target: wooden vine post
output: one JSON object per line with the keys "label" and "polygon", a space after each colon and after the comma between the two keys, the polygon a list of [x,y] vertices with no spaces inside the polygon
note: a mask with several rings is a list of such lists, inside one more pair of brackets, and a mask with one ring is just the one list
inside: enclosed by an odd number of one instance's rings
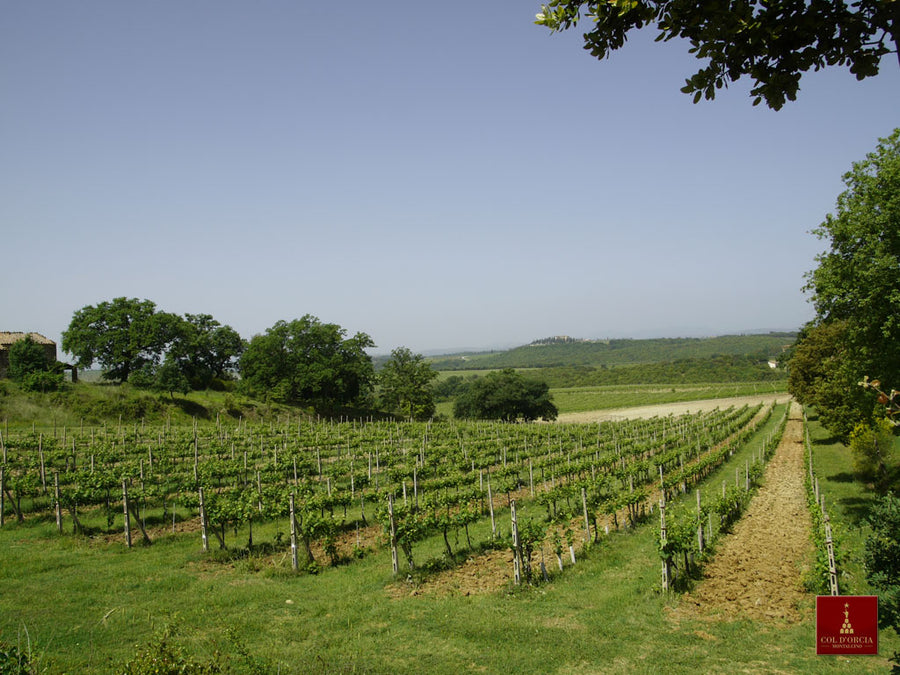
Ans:
{"label": "wooden vine post", "polygon": [[40,475],[42,486],[42,490],[45,495],[47,491],[46,476],[44,457],[42,443],[42,434],[39,438],[39,451],[40,471]]}
{"label": "wooden vine post", "polygon": [[488,474],[488,481],[487,485],[488,501],[489,508],[491,521],[491,531],[492,541],[496,536],[496,527],[494,511],[490,478],[490,474]]}
{"label": "wooden vine post", "polygon": [[54,472],[54,490],[55,514],[57,529],[60,534],[62,533],[62,516],[59,483],[59,477],[58,472]]}
{"label": "wooden vine post", "polygon": [[128,501],[127,483],[125,478],[123,478],[122,483],[123,502],[124,520],[124,532],[126,540],[126,544],[128,548],[132,548],[132,540],[130,522],[129,502]]}
{"label": "wooden vine post", "polygon": [[511,517],[512,542],[514,553],[514,583],[519,586],[521,582],[522,564],[522,559],[521,548],[518,535],[516,505],[516,501],[512,500],[510,504]]}
{"label": "wooden vine post", "polygon": [[829,577],[830,593],[833,597],[839,595],[836,565],[834,554],[832,532],[828,515],[823,512],[825,533],[826,537],[826,546],[829,564]]}
{"label": "wooden vine post", "polygon": [[0,527],[4,526],[4,515],[5,507],[4,494],[5,490],[4,471],[4,467],[0,466]]}
{"label": "wooden vine post", "polygon": [[199,493],[199,499],[200,521],[201,527],[202,549],[204,552],[208,552],[209,548],[208,541],[207,520],[204,502],[203,488],[201,486],[198,491]]}
{"label": "wooden vine post", "polygon": [[299,570],[298,552],[297,531],[295,515],[295,496],[293,492],[290,495],[289,507],[290,513],[290,528],[291,546],[292,568],[295,572]]}
{"label": "wooden vine post", "polygon": [[392,566],[392,572],[395,577],[399,571],[399,566],[397,546],[396,529],[396,524],[394,514],[393,501],[393,497],[390,493],[388,496],[388,508],[390,532],[390,539]]}
{"label": "wooden vine post", "polygon": [[704,525],[702,516],[701,499],[701,492],[699,488],[696,491],[698,527],[697,531],[698,543],[698,555],[702,556],[704,548]]}
{"label": "wooden vine post", "polygon": [[[660,542],[661,548],[665,548],[667,541],[667,534],[665,516],[665,498],[661,499],[659,504],[660,516]],[[664,556],[662,562],[662,590],[665,592],[669,590],[669,568],[668,559]]]}
{"label": "wooden vine post", "polygon": [[585,526],[585,532],[586,536],[585,543],[590,544],[591,540],[590,523],[586,495],[586,490],[583,486],[581,489],[581,493],[583,510],[583,514]]}

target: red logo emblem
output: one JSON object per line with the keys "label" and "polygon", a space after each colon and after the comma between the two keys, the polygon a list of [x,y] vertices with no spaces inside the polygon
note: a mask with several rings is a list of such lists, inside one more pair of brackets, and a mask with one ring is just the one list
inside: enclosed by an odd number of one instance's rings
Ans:
{"label": "red logo emblem", "polygon": [[816,654],[869,655],[878,653],[878,609],[877,596],[817,596],[816,605]]}

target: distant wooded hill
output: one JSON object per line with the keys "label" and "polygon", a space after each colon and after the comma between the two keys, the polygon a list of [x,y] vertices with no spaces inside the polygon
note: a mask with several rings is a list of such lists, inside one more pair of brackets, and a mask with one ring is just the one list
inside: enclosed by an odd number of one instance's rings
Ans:
{"label": "distant wooded hill", "polygon": [[796,340],[796,333],[768,333],[764,334],[734,335],[705,338],[618,339],[599,341],[541,340],[531,344],[500,352],[454,354],[430,358],[431,365],[437,371],[511,368],[552,368],[590,366],[596,368],[661,363],[671,363],[676,361],[706,359],[725,356],[742,357],[762,362],[776,359]]}

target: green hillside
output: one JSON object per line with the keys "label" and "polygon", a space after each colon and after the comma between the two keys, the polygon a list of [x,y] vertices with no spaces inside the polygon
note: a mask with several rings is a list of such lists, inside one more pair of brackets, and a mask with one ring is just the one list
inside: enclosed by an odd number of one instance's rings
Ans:
{"label": "green hillside", "polygon": [[797,338],[795,333],[766,333],[768,334],[734,335],[704,338],[621,339],[594,341],[552,339],[537,341],[531,344],[500,352],[455,354],[431,358],[431,365],[437,370],[474,370],[506,368],[543,368],[585,366],[603,367],[670,362],[687,359],[704,359],[723,355],[752,357],[763,361],[777,358]]}

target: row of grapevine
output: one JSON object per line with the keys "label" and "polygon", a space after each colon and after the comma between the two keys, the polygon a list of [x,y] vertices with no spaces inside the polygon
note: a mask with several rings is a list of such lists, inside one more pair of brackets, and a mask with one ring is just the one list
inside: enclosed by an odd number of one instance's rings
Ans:
{"label": "row of grapevine", "polygon": [[[60,529],[65,518],[76,532],[128,535],[137,525],[146,544],[170,520],[196,518],[196,526],[226,548],[239,532],[246,532],[252,547],[254,524],[290,518],[291,527],[311,562],[311,544],[318,540],[328,551],[339,532],[380,522],[390,539],[388,501],[393,502],[395,542],[413,567],[413,546],[429,534],[441,534],[447,555],[452,557],[451,536],[463,532],[470,548],[469,526],[511,505],[514,499],[533,500],[558,522],[580,510],[588,524],[585,539],[599,536],[598,514],[616,514],[624,506],[632,506],[628,518],[637,518],[661,469],[667,477],[663,487],[668,489],[702,475],[709,452],[750,422],[756,409],[720,410],[697,415],[593,424],[517,425],[481,422],[426,423],[383,421],[341,421],[298,418],[262,425],[217,420],[215,424],[180,427],[134,423],[112,427],[22,431],[0,434],[0,526],[9,516],[21,521],[32,515],[54,512]],[[202,490],[204,518],[198,518]]]}
{"label": "row of grapevine", "polygon": [[834,529],[826,510],[824,494],[820,493],[818,477],[814,473],[812,447],[808,430],[808,422],[804,412],[804,458],[808,468],[805,479],[805,485],[807,500],[812,521],[812,535],[816,553],[815,568],[812,575],[816,591],[822,594],[827,593],[835,596],[839,594],[838,579],[840,564],[840,548],[836,545]]}
{"label": "row of grapevine", "polygon": [[[696,489],[696,506],[688,504],[688,499],[671,505],[664,495],[660,500],[660,522],[657,534],[659,555],[662,560],[662,589],[665,591],[675,587],[683,587],[713,553],[713,543],[723,531],[727,531],[742,515],[762,477],[766,462],[772,457],[787,424],[789,408],[786,408],[774,434],[765,439],[761,447],[753,452],[752,459],[746,461],[743,471],[736,467],[734,483],[722,482],[722,492],[703,502],[700,489]],[[748,440],[751,432],[749,428],[741,432],[732,442],[707,456],[709,466],[719,466],[731,453],[733,447],[739,446]]]}

